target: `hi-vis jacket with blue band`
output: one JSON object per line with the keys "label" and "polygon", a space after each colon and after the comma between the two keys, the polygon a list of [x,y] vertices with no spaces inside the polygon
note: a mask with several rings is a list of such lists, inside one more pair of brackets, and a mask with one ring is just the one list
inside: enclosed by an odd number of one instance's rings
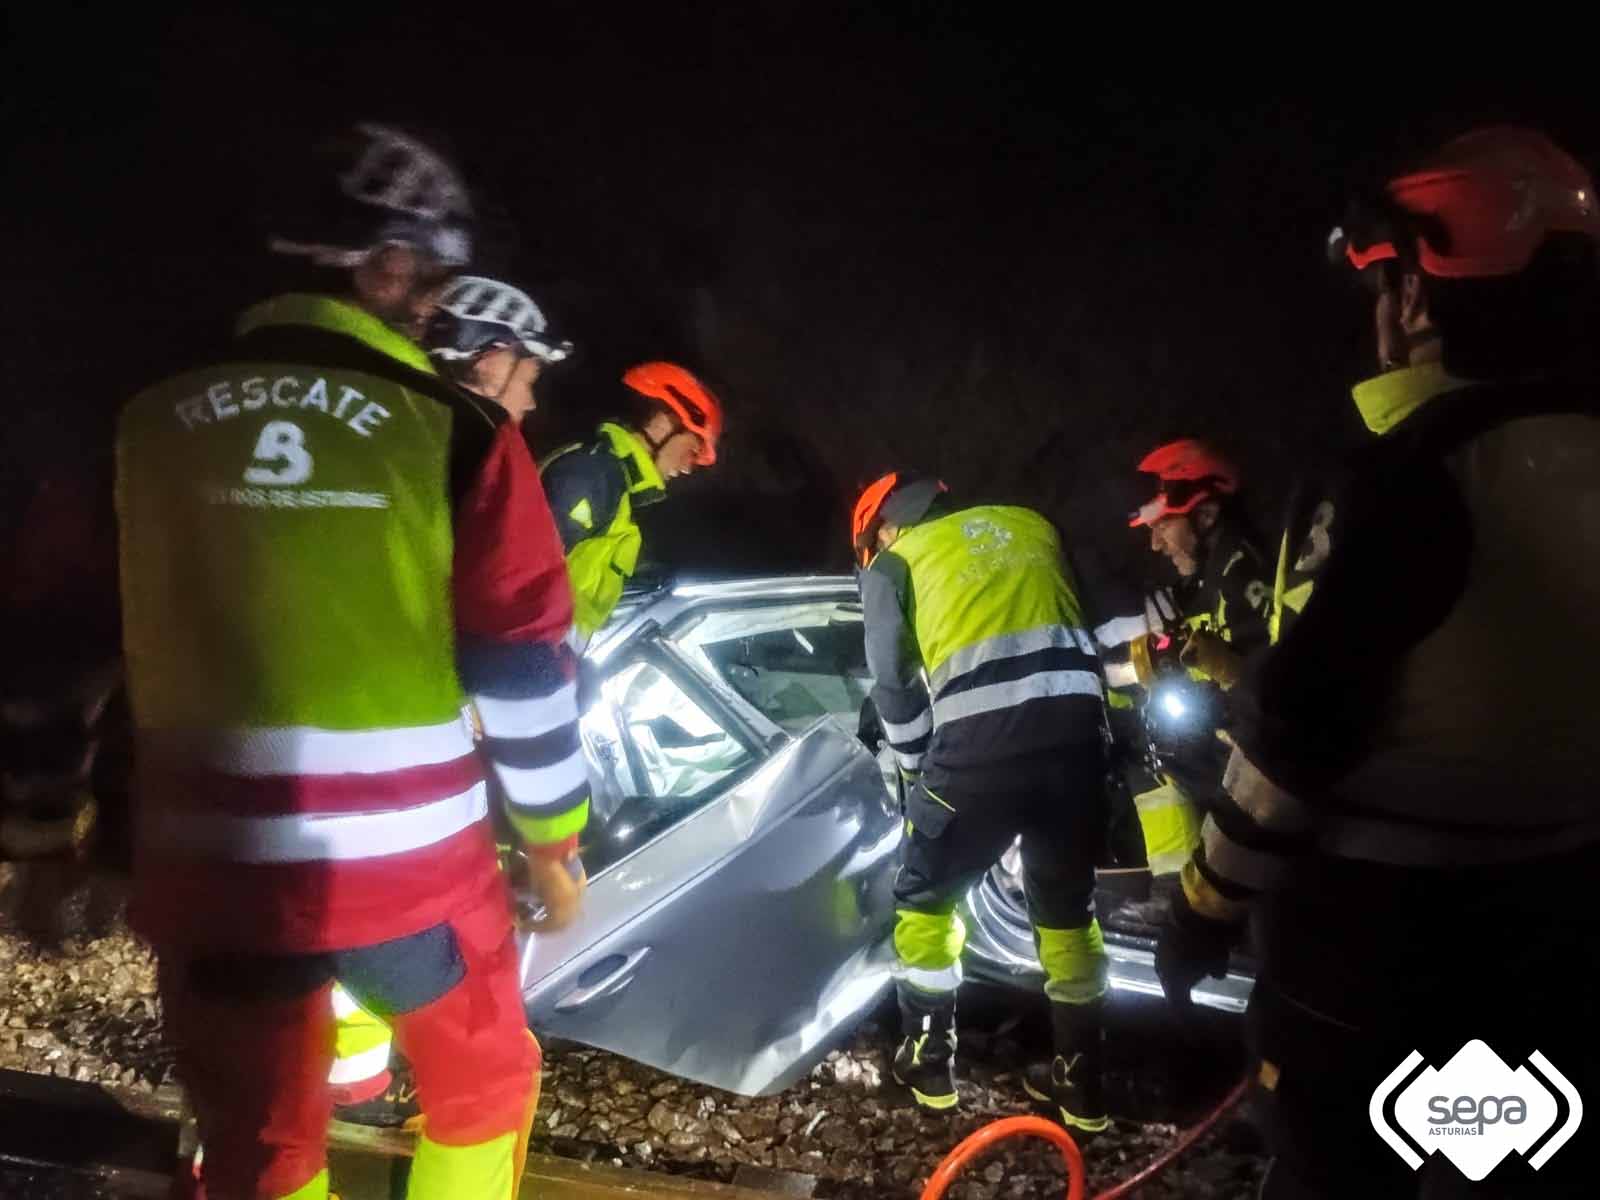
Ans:
{"label": "hi-vis jacket with blue band", "polygon": [[1396,865],[1449,868],[1532,860],[1600,842],[1600,772],[1593,750],[1593,681],[1600,672],[1600,458],[1600,386],[1592,378],[1469,385],[1432,364],[1391,373],[1358,387],[1355,400],[1379,439],[1355,460],[1341,489],[1300,503],[1279,571],[1276,642],[1235,691],[1234,752],[1218,808],[1207,818],[1201,847],[1184,871],[1184,891],[1195,910],[1220,919],[1240,918],[1255,895],[1284,885],[1305,853]]}
{"label": "hi-vis jacket with blue band", "polygon": [[616,424],[604,423],[591,443],[576,443],[554,452],[542,462],[542,477],[568,558],[568,566],[574,594],[575,628],[584,642],[605,624],[621,599],[625,582],[637,569],[643,538],[633,512],[664,497],[665,485],[649,447],[637,433]]}
{"label": "hi-vis jacket with blue band", "polygon": [[572,610],[561,547],[526,443],[499,410],[438,380],[421,349],[361,310],[327,297],[285,296],[249,311],[228,359],[178,376],[134,398],[121,416],[117,452],[125,652],[140,762],[137,923],[152,940],[301,953],[384,941],[434,925],[501,884],[487,812],[488,789],[462,705],[474,701],[510,821],[536,853],[568,854],[587,817],[587,778],[576,729],[575,662],[564,645]]}
{"label": "hi-vis jacket with blue band", "polygon": [[872,694],[888,740],[904,770],[979,766],[1104,737],[1103,691],[1096,655],[1052,525],[1037,513],[1018,507],[982,506],[930,517],[906,529],[860,573],[868,665],[875,679]]}

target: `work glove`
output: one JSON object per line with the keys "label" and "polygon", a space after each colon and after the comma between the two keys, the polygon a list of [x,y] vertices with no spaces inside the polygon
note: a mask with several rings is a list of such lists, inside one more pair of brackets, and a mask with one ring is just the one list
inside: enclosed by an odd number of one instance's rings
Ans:
{"label": "work glove", "polygon": [[1155,676],[1155,669],[1151,644],[1152,634],[1143,637],[1135,638],[1128,646],[1129,660],[1136,682],[1145,687],[1149,687]]}
{"label": "work glove", "polygon": [[1185,667],[1198,671],[1224,689],[1233,687],[1243,675],[1243,659],[1228,644],[1215,634],[1205,630],[1196,630],[1188,639],[1179,653],[1179,661]]}
{"label": "work glove", "polygon": [[881,720],[874,702],[869,695],[863,701],[859,712],[857,734],[858,739],[868,752],[876,755],[885,741]]}
{"label": "work glove", "polygon": [[587,876],[575,850],[563,860],[535,850],[528,851],[526,862],[526,878],[532,899],[544,909],[540,916],[522,918],[519,923],[525,931],[535,933],[553,933],[569,926],[578,915],[587,885]]}
{"label": "work glove", "polygon": [[1167,1002],[1180,1012],[1192,1010],[1191,989],[1205,977],[1224,978],[1227,972],[1229,951],[1239,932],[1239,925],[1203,916],[1195,911],[1180,888],[1173,897],[1168,919],[1158,935],[1155,956],[1156,971]]}

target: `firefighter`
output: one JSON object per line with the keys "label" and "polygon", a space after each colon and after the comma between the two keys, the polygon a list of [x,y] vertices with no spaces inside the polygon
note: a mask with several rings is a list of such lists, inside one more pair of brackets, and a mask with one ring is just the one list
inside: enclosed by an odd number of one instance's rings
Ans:
{"label": "firefighter", "polygon": [[1252,916],[1260,965],[1247,1019],[1274,1161],[1262,1196],[1588,1195],[1590,1163],[1574,1145],[1541,1166],[1510,1160],[1470,1194],[1453,1167],[1436,1158],[1418,1173],[1374,1134],[1368,1111],[1382,1115],[1381,1085],[1414,1050],[1439,1068],[1478,1038],[1515,1069],[1536,1049],[1585,1096],[1598,1084],[1591,1025],[1600,990],[1582,963],[1600,935],[1591,882],[1600,864],[1599,780],[1591,735],[1600,652],[1600,435],[1593,333],[1600,310],[1600,226],[1590,174],[1540,133],[1500,126],[1458,138],[1358,202],[1329,245],[1369,288],[1381,373],[1354,389],[1355,404],[1375,438],[1348,466],[1347,485],[1330,499],[1302,505],[1278,574],[1278,639],[1236,690],[1226,793],[1182,879],[1182,894],[1158,943],[1157,966],[1170,999],[1182,1004],[1199,977],[1220,973],[1243,921]]}
{"label": "firefighter", "polygon": [[560,547],[525,441],[503,410],[438,378],[418,341],[442,291],[468,259],[470,200],[454,168],[431,148],[393,128],[362,123],[320,147],[311,166],[287,176],[300,193],[271,243],[316,290],[279,295],[244,313],[231,351],[135,396],[119,421],[117,482],[126,673],[137,739],[140,800],[134,925],[158,948],[165,1019],[205,1145],[205,1183],[214,1196],[325,1198],[332,983],[391,1024],[416,1076],[424,1118],[408,1189],[412,1197],[513,1195],[538,1094],[539,1048],[524,1022],[510,905],[489,823],[484,769],[461,711],[470,696],[485,727],[484,755],[504,790],[509,820],[528,848],[527,881],[552,929],[572,920],[583,893],[575,846],[586,817],[586,782],[575,739],[574,662],[565,642],[572,606]]}
{"label": "firefighter", "polygon": [[541,464],[544,483],[566,551],[574,595],[576,644],[581,648],[606,623],[638,565],[643,538],[633,512],[664,497],[666,486],[674,479],[715,464],[723,420],[721,404],[709,388],[683,367],[667,362],[649,362],[630,367],[622,377],[634,415],[631,420],[601,423],[592,441],[564,446]]}
{"label": "firefighter", "polygon": [[[1130,517],[1130,528],[1149,528],[1151,550],[1169,559],[1181,582],[1175,592],[1153,596],[1142,623],[1137,616],[1098,627],[1096,636],[1109,651],[1108,680],[1123,686],[1134,680],[1151,694],[1158,680],[1196,680],[1173,720],[1160,708],[1150,714],[1161,735],[1159,770],[1139,770],[1134,797],[1152,875],[1162,882],[1152,903],[1130,907],[1124,914],[1147,924],[1162,919],[1178,874],[1199,841],[1202,803],[1220,783],[1227,748],[1210,727],[1194,727],[1204,713],[1222,717],[1217,689],[1226,690],[1238,679],[1245,657],[1266,644],[1272,591],[1264,561],[1237,510],[1238,471],[1206,443],[1184,438],[1156,448],[1139,463],[1139,471],[1157,476],[1158,493]],[[1160,621],[1162,607],[1177,618]],[[1120,654],[1114,648],[1119,638],[1127,649]]]}
{"label": "firefighter", "polygon": [[[539,307],[527,294],[508,284],[479,276],[458,276],[439,299],[439,306],[422,341],[441,373],[468,391],[500,406],[517,425],[535,406],[534,387],[544,367],[560,363],[571,355],[572,344],[553,336]],[[403,1123],[415,1114],[415,1095],[389,1071],[392,1035],[385,1021],[362,1006],[336,981],[333,996],[336,1025],[335,1058],[329,1077],[340,1119],[383,1124]]]}
{"label": "firefighter", "polygon": [[1020,835],[1027,900],[1052,1011],[1056,1057],[1029,1072],[1028,1091],[1076,1131],[1093,1133],[1109,1125],[1101,1091],[1101,1025],[1108,964],[1092,906],[1095,864],[1105,835],[1105,714],[1099,666],[1054,526],[1036,512],[1012,506],[952,507],[943,484],[930,478],[890,473],[868,487],[855,505],[852,528],[863,605],[872,700],[905,779],[906,833],[895,883],[897,986],[904,1032],[893,1062],[895,1075],[922,1107],[939,1110],[955,1107],[956,1000],[965,930],[956,908],[966,891]]}
{"label": "firefighter", "polygon": [[1181,439],[1156,448],[1139,463],[1139,472],[1157,475],[1159,492],[1130,517],[1130,528],[1148,527],[1152,551],[1168,558],[1181,580],[1188,585],[1179,596],[1185,630],[1181,661],[1225,688],[1237,680],[1242,659],[1267,642],[1267,620],[1271,591],[1263,557],[1254,544],[1234,503],[1239,486],[1236,468],[1207,445],[1192,439]]}

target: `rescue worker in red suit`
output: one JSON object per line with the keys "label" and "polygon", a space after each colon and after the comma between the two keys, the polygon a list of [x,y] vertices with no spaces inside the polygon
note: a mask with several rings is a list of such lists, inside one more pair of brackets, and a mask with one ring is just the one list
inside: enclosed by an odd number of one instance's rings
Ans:
{"label": "rescue worker in red suit", "polygon": [[[1559,1095],[1596,1095],[1594,1019],[1600,991],[1586,961],[1599,941],[1600,779],[1593,739],[1600,656],[1600,384],[1593,355],[1600,308],[1600,219],[1590,175],[1545,136],[1519,128],[1490,128],[1454,140],[1359,203],[1329,247],[1369,285],[1381,373],[1353,393],[1374,440],[1351,462],[1343,485],[1297,506],[1276,580],[1275,645],[1252,663],[1232,698],[1234,752],[1156,955],[1167,996],[1183,1004],[1194,981],[1225,970],[1229,946],[1250,916],[1261,963],[1248,1014],[1261,1111],[1275,1156],[1262,1197],[1591,1196],[1596,1136],[1555,1106]],[[1470,1177],[1452,1159],[1509,1131],[1456,1121],[1461,1091],[1551,1105],[1524,1142]],[[1397,1125],[1395,1101],[1431,1067],[1444,1073],[1425,1128]],[[1446,1067],[1480,1040],[1504,1067],[1464,1088]]]}
{"label": "rescue worker in red suit", "polygon": [[[503,409],[441,380],[418,341],[444,287],[468,260],[470,200],[453,167],[429,147],[392,128],[363,124],[319,148],[316,165],[294,174],[307,202],[286,211],[271,248],[302,263],[307,291],[277,296],[243,314],[231,350],[144,392],[126,406],[119,426],[117,479],[126,670],[139,754],[134,926],[158,948],[166,1026],[199,1121],[206,1190],[216,1200],[323,1200],[329,1189],[325,1152],[334,982],[390,1026],[415,1075],[423,1121],[407,1193],[413,1197],[515,1197],[538,1091],[540,1048],[524,1022],[510,905],[490,825],[484,762],[497,775],[510,823],[527,846],[527,882],[553,929],[574,917],[584,887],[575,847],[587,813],[587,784],[577,743],[570,593],[560,544],[526,443]],[[480,757],[462,708],[472,701],[485,733]]]}

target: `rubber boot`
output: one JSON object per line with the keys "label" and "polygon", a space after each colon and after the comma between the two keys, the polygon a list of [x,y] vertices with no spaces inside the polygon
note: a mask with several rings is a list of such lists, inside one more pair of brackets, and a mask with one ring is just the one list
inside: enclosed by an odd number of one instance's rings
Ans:
{"label": "rubber boot", "polygon": [[1103,999],[1082,1005],[1051,1003],[1055,1055],[1051,1062],[1031,1065],[1024,1074],[1024,1088],[1031,1098],[1045,1106],[1073,1133],[1094,1134],[1106,1130],[1110,1123],[1106,1112],[1103,1088],[1103,1046],[1102,1037]]}
{"label": "rubber boot", "polygon": [[953,1069],[957,1038],[955,1023],[955,992],[939,993],[924,992],[899,982],[897,991],[901,1012],[903,1036],[894,1059],[893,1072],[896,1082],[909,1088],[917,1104],[926,1109],[944,1111],[954,1108],[958,1101]]}

